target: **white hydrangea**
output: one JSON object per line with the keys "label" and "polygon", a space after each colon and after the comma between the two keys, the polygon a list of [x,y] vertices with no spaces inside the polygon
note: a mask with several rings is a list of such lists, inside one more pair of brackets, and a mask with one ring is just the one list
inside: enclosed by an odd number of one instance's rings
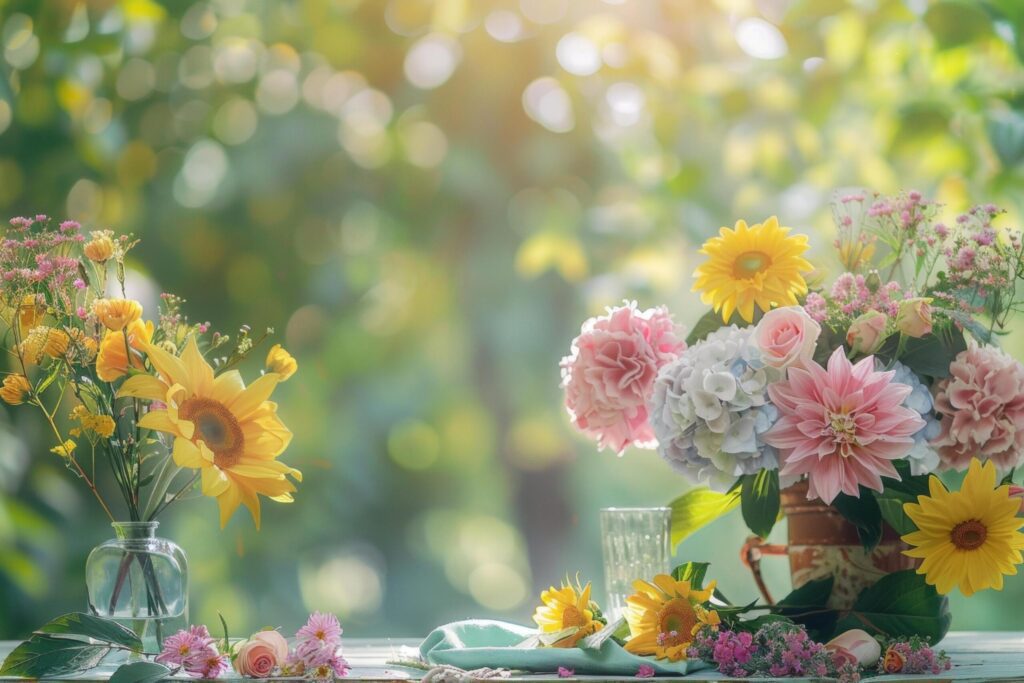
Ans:
{"label": "white hydrangea", "polygon": [[764,365],[751,338],[754,328],[722,327],[687,350],[659,371],[650,405],[650,421],[659,442],[658,451],[673,467],[691,479],[722,491],[732,486],[740,475],[778,467],[778,454],[775,448],[763,442],[762,435],[773,426],[779,414],[767,397],[767,385],[782,378],[782,372]]}

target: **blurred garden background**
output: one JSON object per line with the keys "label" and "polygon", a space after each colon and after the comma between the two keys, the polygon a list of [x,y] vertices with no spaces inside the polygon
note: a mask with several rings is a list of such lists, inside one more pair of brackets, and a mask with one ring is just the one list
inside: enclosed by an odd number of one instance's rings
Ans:
{"label": "blurred garden background", "polygon": [[[687,487],[653,452],[600,453],[572,432],[561,405],[558,362],[584,318],[628,297],[646,307],[665,302],[686,325],[700,313],[690,287],[697,246],[721,225],[778,214],[785,225],[817,233],[817,266],[831,270],[829,201],[836,188],[917,189],[957,210],[989,200],[1008,208],[1004,223],[1021,225],[1024,208],[1024,4],[1013,0],[356,0],[157,2],[150,0],[0,0],[0,210],[5,216],[44,213],[139,235],[128,292],[152,303],[160,290],[183,295],[190,315],[230,334],[243,324],[271,328],[300,362],[300,373],[278,391],[281,416],[297,435],[285,460],[307,474],[294,505],[266,505],[259,533],[245,513],[219,531],[215,502],[200,498],[171,512],[160,531],[183,546],[191,558],[193,622],[213,623],[219,610],[239,635],[270,623],[292,631],[310,609],[335,611],[351,636],[421,635],[445,620],[485,615],[527,621],[539,589],[577,571],[601,586],[598,507],[666,503]],[[5,407],[0,434],[0,638],[18,638],[57,613],[85,608],[83,565],[89,548],[111,535],[103,514],[50,451],[37,414]],[[690,537],[678,550],[679,559],[708,560],[728,595],[753,598],[756,591],[737,558],[745,534],[738,513]],[[954,629],[1020,629],[1024,579],[1009,579],[1005,592],[953,598]],[[785,592],[785,563],[775,562],[768,581]]]}

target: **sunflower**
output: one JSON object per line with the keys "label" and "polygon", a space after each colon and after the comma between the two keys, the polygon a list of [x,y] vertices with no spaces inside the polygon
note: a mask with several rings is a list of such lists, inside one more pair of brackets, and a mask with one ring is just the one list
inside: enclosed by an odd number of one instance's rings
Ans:
{"label": "sunflower", "polygon": [[939,593],[948,594],[956,584],[965,596],[988,588],[1003,589],[1003,575],[1016,575],[1016,565],[1022,562],[1021,550],[1024,546],[1024,535],[1019,530],[1024,523],[1017,515],[1020,509],[1020,500],[1010,497],[1008,484],[996,487],[996,465],[990,461],[982,465],[977,458],[971,460],[968,473],[959,492],[949,492],[936,476],[929,477],[929,496],[918,496],[918,503],[905,503],[904,510],[919,530],[903,536],[903,540],[914,547],[904,552],[907,556],[924,559],[917,572],[925,575],[926,583],[935,586]]}
{"label": "sunflower", "polygon": [[268,399],[281,378],[275,373],[267,373],[246,388],[237,370],[229,370],[215,377],[213,370],[203,357],[192,336],[179,359],[156,345],[145,345],[145,352],[157,375],[139,374],[126,379],[117,395],[163,402],[167,408],[148,411],[138,422],[141,427],[174,435],[173,458],[178,466],[201,470],[201,492],[218,500],[222,528],[241,503],[249,509],[258,529],[260,524],[259,494],[278,502],[291,502],[295,487],[287,478],[288,474],[301,482],[301,473],[276,459],[290,443],[293,434],[276,415],[277,405]]}
{"label": "sunflower", "polygon": [[603,624],[595,618],[595,610],[590,600],[591,590],[590,582],[580,590],[566,583],[559,589],[551,587],[541,593],[541,605],[536,608],[533,618],[542,633],[555,633],[575,627],[576,631],[553,643],[551,647],[574,648],[580,640],[600,630]]}
{"label": "sunflower", "polygon": [[753,321],[755,304],[763,313],[776,306],[797,305],[797,295],[806,295],[808,288],[802,273],[811,271],[813,267],[802,255],[808,248],[808,238],[804,235],[787,236],[790,228],[780,227],[776,217],[771,217],[763,223],[750,226],[744,221],[737,221],[734,230],[722,226],[718,236],[707,240],[699,252],[710,258],[694,272],[696,279],[692,291],[700,291],[702,301],[711,306],[727,322],[735,310],[748,323]]}
{"label": "sunflower", "polygon": [[673,662],[687,659],[687,651],[695,634],[705,625],[717,628],[720,622],[717,612],[705,608],[704,604],[709,600],[716,584],[712,582],[703,590],[693,590],[689,581],[678,581],[668,575],[657,575],[652,582],[639,580],[634,583],[635,594],[627,598],[626,618],[632,635],[625,645],[627,652],[642,656],[653,656],[657,659],[667,659]]}

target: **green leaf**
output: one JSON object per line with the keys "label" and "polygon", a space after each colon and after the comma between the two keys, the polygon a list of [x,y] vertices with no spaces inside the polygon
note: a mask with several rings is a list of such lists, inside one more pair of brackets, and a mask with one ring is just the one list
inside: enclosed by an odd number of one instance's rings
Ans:
{"label": "green leaf", "polygon": [[130,630],[115,621],[84,613],[75,612],[60,616],[37,629],[37,633],[62,636],[90,638],[96,640],[120,645],[136,651],[141,651],[143,646],[138,636]]}
{"label": "green leaf", "polygon": [[917,374],[933,378],[943,378],[948,377],[950,364],[960,352],[966,349],[966,343],[962,334],[958,332],[954,333],[950,331],[945,334],[935,334],[922,338],[908,338],[905,343],[904,351],[898,359]]}
{"label": "green leaf", "polygon": [[905,460],[898,460],[893,463],[895,468],[900,476],[899,480],[892,479],[887,477],[883,478],[884,489],[886,492],[891,491],[897,491],[907,494],[913,498],[919,495],[928,495],[929,491],[929,487],[928,483],[929,475],[911,475],[910,463]]}
{"label": "green leaf", "polygon": [[777,470],[762,470],[752,475],[743,475],[741,489],[741,508],[744,520],[750,530],[762,538],[766,538],[770,533],[778,517],[780,506],[779,479]]}
{"label": "green leaf", "polygon": [[988,136],[993,147],[1002,164],[1006,168],[1012,168],[1024,159],[1024,116],[1013,110],[997,110],[989,114],[987,125]]}
{"label": "green leaf", "polygon": [[699,529],[735,508],[740,502],[740,494],[738,490],[724,494],[703,487],[690,490],[669,504],[672,511],[671,534],[671,543],[673,548],[677,547],[684,539]]}
{"label": "green leaf", "polygon": [[860,486],[859,491],[859,498],[840,493],[832,504],[846,520],[856,526],[859,539],[866,550],[870,551],[876,547],[881,538],[882,532],[882,517],[879,505],[872,491]]}
{"label": "green leaf", "polygon": [[876,494],[876,499],[880,509],[883,520],[902,536],[916,531],[917,527],[903,509],[903,505],[908,502],[915,502],[916,497],[904,492],[886,489],[883,494]]}
{"label": "green leaf", "polygon": [[687,346],[691,346],[705,339],[708,335],[726,325],[720,314],[710,310],[701,317],[697,322],[686,339]]}
{"label": "green leaf", "polygon": [[15,676],[29,678],[50,678],[85,671],[97,667],[111,650],[109,646],[95,644],[73,639],[39,634],[35,634],[19,645],[8,655],[0,669],[0,676]]}
{"label": "green leaf", "polygon": [[157,683],[170,675],[171,669],[159,663],[147,661],[139,661],[122,665],[109,677],[109,683]]}
{"label": "green leaf", "polygon": [[673,578],[678,581],[689,581],[692,588],[700,591],[703,587],[703,582],[710,564],[706,562],[688,562],[678,566],[672,572]]}
{"label": "green leaf", "polygon": [[861,628],[873,634],[881,634],[890,637],[906,637],[917,635],[927,639],[932,643],[938,643],[950,628],[951,620],[947,598],[938,594],[935,588],[925,583],[924,577],[912,569],[888,574],[862,592],[850,612],[838,623],[837,630]]}
{"label": "green leaf", "polygon": [[819,641],[828,640],[834,631],[839,615],[837,611],[828,607],[828,601],[831,595],[835,579],[831,575],[824,578],[810,581],[793,591],[776,604],[777,613],[805,626],[814,639]]}
{"label": "green leaf", "polygon": [[783,622],[793,624],[793,620],[780,614],[763,614],[753,619],[737,621],[735,625],[736,630],[754,633],[761,627],[773,622]]}

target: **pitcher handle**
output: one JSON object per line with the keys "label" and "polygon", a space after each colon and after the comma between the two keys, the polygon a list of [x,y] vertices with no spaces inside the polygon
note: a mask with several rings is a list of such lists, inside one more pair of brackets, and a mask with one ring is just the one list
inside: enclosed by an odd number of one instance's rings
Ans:
{"label": "pitcher handle", "polygon": [[788,545],[768,544],[761,538],[753,535],[748,537],[740,552],[741,561],[749,568],[758,588],[768,605],[774,605],[775,603],[763,579],[760,565],[762,557],[766,555],[783,556],[788,554]]}

